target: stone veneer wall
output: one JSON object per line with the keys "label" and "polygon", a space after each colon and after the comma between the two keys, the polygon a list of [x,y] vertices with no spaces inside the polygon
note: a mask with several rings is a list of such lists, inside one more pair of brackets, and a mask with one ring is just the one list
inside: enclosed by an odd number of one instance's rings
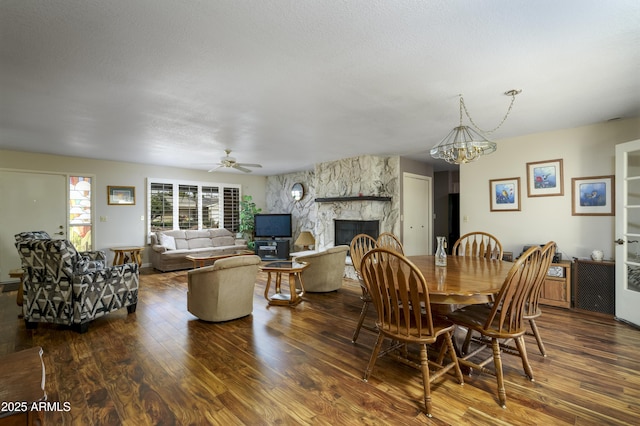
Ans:
{"label": "stone veneer wall", "polygon": [[[293,213],[293,243],[301,231],[310,230],[316,239],[316,249],[321,250],[334,246],[334,219],[359,220],[380,220],[380,232],[392,232],[399,236],[400,230],[400,208],[399,157],[361,156],[330,162],[317,164],[314,171],[298,172],[282,175],[271,176],[267,178],[266,213]],[[316,203],[315,198],[359,196],[360,195],[392,196],[391,202],[373,201],[345,201]],[[301,201],[294,201],[291,197],[291,188],[296,181],[302,183],[306,193]],[[300,251],[301,247],[291,247],[291,251]]]}
{"label": "stone veneer wall", "polygon": [[[311,231],[315,238],[315,224],[317,221],[317,207],[315,201],[316,196],[315,191],[315,177],[313,171],[305,171],[281,175],[270,176],[267,178],[266,191],[266,209],[265,213],[292,213],[292,220],[293,236],[290,249],[293,252],[302,249],[293,247],[293,243],[298,236],[303,231]],[[303,198],[299,201],[292,200],[291,189],[295,182],[303,185],[305,193]]]}

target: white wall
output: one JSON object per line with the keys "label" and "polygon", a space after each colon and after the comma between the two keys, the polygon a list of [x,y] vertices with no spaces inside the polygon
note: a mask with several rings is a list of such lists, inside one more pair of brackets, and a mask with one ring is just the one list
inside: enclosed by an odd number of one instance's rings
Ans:
{"label": "white wall", "polygon": [[[258,207],[265,209],[266,177],[235,172],[223,173],[218,172],[210,173],[188,169],[119,162],[96,160],[92,159],[0,150],[0,168],[18,170],[44,171],[83,175],[95,175],[94,189],[96,198],[93,212],[95,220],[95,248],[104,250],[112,257],[108,247],[128,245],[146,245],[147,226],[146,221],[146,179],[150,177],[192,181],[242,184],[241,194],[252,196]],[[115,206],[107,204],[107,186],[135,186],[136,202],[135,206]],[[107,222],[99,222],[99,216],[107,216]],[[147,263],[146,253],[143,257],[143,263]],[[145,220],[141,221],[143,215]]]}
{"label": "white wall", "polygon": [[[525,244],[542,244],[554,239],[565,259],[575,257],[588,257],[593,249],[603,249],[606,258],[614,257],[614,216],[572,216],[571,183],[572,178],[615,174],[615,144],[640,138],[640,118],[635,118],[496,141],[499,149],[494,153],[475,162],[460,166],[460,204],[461,234],[473,231],[480,230],[494,234],[503,244],[504,251],[512,251],[516,257]],[[563,170],[564,196],[527,197],[526,162],[563,159]],[[521,212],[490,212],[489,179],[521,177]]]}

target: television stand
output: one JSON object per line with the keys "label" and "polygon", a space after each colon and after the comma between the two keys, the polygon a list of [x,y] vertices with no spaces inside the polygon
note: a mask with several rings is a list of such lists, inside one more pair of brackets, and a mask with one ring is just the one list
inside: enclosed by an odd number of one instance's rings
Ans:
{"label": "television stand", "polygon": [[289,240],[282,240],[277,239],[273,240],[255,240],[255,252],[261,259],[266,261],[275,260],[287,260],[289,257]]}

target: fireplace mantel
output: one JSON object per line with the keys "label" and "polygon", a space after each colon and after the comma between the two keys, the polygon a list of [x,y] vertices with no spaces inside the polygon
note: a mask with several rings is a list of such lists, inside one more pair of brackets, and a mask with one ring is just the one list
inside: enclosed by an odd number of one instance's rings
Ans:
{"label": "fireplace mantel", "polygon": [[336,197],[316,198],[314,201],[318,203],[337,202],[346,202],[369,201],[373,201],[390,202],[392,198],[387,196],[344,196],[340,197]]}

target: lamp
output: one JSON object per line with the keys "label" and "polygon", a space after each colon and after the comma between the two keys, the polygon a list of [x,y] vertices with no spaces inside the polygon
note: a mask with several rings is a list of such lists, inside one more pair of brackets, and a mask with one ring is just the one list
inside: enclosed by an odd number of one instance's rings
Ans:
{"label": "lamp", "polygon": [[[500,128],[508,116],[511,110],[517,94],[521,93],[521,90],[509,90],[504,94],[512,97],[509,107],[504,117],[497,127],[489,131],[482,131],[472,120],[466,108],[462,95],[460,95],[460,125],[456,127],[439,143],[430,150],[430,153],[433,158],[442,159],[452,164],[461,164],[471,162],[476,160],[481,156],[493,153],[497,148],[497,144],[489,140],[479,132],[490,133]],[[478,131],[473,128],[462,124],[463,109],[471,123]]]}
{"label": "lamp", "polygon": [[315,244],[315,240],[312,234],[308,231],[302,231],[301,233],[296,240],[294,244],[298,246],[302,246],[304,250],[309,250],[310,246]]}

